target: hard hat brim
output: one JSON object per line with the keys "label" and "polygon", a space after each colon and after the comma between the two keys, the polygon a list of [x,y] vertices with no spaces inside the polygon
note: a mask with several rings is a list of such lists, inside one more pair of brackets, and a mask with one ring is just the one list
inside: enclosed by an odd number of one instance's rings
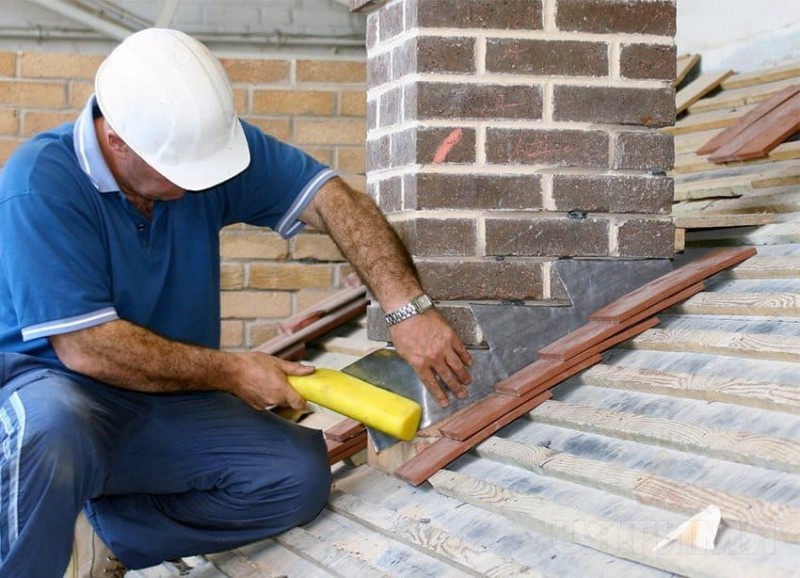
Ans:
{"label": "hard hat brim", "polygon": [[238,175],[248,167],[251,159],[249,147],[240,122],[237,118],[232,135],[226,145],[211,155],[199,160],[189,162],[185,161],[170,164],[151,160],[143,157],[145,161],[162,176],[180,188],[191,191],[200,191],[214,187]]}

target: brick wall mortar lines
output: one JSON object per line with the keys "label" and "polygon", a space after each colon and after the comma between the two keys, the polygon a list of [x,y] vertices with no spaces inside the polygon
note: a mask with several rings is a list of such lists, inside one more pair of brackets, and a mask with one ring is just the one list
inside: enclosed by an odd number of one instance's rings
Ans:
{"label": "brick wall mortar lines", "polygon": [[487,43],[487,38],[485,35],[481,35],[476,38],[475,53],[476,74],[479,76],[486,76],[486,65]]}
{"label": "brick wall mortar lines", "polygon": [[[611,41],[609,44],[609,76],[612,81],[621,81],[621,66],[620,62],[621,52],[621,43],[618,41]],[[628,86],[627,81],[625,86]]]}
{"label": "brick wall mortar lines", "polygon": [[616,218],[609,219],[611,225],[609,231],[609,255],[615,255],[619,254],[619,238],[620,220]]}
{"label": "brick wall mortar lines", "polygon": [[542,265],[542,291],[544,300],[552,299],[553,292],[552,291],[552,274],[553,276],[552,261],[547,259]]}
{"label": "brick wall mortar lines", "polygon": [[553,32],[557,31],[556,15],[557,9],[557,0],[544,0],[542,5],[543,13],[543,29],[547,32]]}
{"label": "brick wall mortar lines", "polygon": [[554,196],[553,198],[553,173],[540,173],[542,176],[541,184],[542,196],[542,206],[545,211],[556,211]]}
{"label": "brick wall mortar lines", "polygon": [[629,33],[618,33],[614,34],[553,30],[521,30],[453,28],[428,28],[420,27],[407,30],[391,38],[377,44],[368,51],[367,55],[368,59],[381,55],[410,39],[419,36],[450,38],[462,37],[471,38],[485,38],[535,40],[569,40],[593,42],[615,40],[622,43],[633,42],[638,43],[671,45],[673,41],[672,37],[660,35]]}

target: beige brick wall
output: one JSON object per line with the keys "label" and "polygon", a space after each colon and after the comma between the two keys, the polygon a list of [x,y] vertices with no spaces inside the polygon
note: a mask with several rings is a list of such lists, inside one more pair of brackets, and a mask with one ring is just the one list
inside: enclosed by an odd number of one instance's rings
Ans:
{"label": "beige brick wall", "polygon": [[[333,61],[223,58],[222,62],[233,85],[237,110],[243,118],[277,137],[300,147],[335,169],[356,188],[364,190],[364,144],[366,129],[365,63],[361,62]],[[225,349],[239,350],[252,348],[275,335],[277,323],[325,298],[343,286],[343,280],[352,270],[328,237],[310,229],[287,241],[270,231],[237,224],[221,232],[222,280],[222,344]],[[56,53],[26,53],[0,52],[0,168],[23,140],[40,131],[74,119],[93,91],[92,80],[103,56]]]}

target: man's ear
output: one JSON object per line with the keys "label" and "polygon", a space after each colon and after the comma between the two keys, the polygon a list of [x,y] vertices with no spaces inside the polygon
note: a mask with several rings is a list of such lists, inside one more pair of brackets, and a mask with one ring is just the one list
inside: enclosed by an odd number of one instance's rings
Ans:
{"label": "man's ear", "polygon": [[107,141],[109,146],[112,151],[117,152],[128,152],[128,146],[110,126],[105,122],[105,132]]}

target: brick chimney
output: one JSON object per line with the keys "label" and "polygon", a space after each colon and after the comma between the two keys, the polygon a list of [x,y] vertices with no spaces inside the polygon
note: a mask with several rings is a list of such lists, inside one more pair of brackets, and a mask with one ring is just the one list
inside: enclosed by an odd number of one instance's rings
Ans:
{"label": "brick chimney", "polygon": [[[668,259],[673,256],[674,234],[670,213],[673,191],[672,180],[664,175],[674,162],[672,137],[656,130],[675,121],[674,95],[676,7],[672,0],[351,0],[352,9],[367,13],[367,84],[368,90],[367,189],[408,246],[426,288],[469,346],[486,346],[486,340],[469,303],[552,304],[566,296],[552,264],[558,259]],[[371,306],[368,317],[370,338],[388,339],[379,308]]]}

